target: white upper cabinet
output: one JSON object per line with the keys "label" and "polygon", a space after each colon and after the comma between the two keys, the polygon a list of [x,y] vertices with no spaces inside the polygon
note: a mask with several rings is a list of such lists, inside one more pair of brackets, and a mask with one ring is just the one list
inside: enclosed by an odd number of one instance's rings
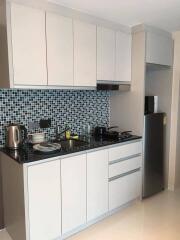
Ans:
{"label": "white upper cabinet", "polygon": [[17,4],[11,3],[11,19],[12,51],[13,61],[14,81],[14,85],[47,85],[47,79],[46,56],[45,19],[45,12],[38,9],[27,7]]}
{"label": "white upper cabinet", "polygon": [[[7,84],[2,83],[2,86],[21,87],[39,87],[43,86],[47,88],[58,87],[96,87],[98,81],[114,81],[131,82],[131,35],[116,31],[112,29],[74,19],[72,14],[70,17],[61,16],[60,13],[50,12],[50,9],[43,10],[11,2],[7,7],[11,14],[7,15],[9,61],[9,70],[7,76],[10,72],[10,79],[7,79]],[[149,53],[154,45],[149,39]],[[163,58],[167,60],[165,57],[168,53],[162,52]],[[147,52],[147,60],[152,56]]]}
{"label": "white upper cabinet", "polygon": [[97,80],[104,80],[111,81],[115,81],[115,51],[116,33],[111,29],[110,29],[98,26],[97,29]]}
{"label": "white upper cabinet", "polygon": [[130,82],[131,80],[131,45],[132,39],[131,34],[129,34],[121,32],[116,32],[116,76],[115,80],[117,81]]}
{"label": "white upper cabinet", "polygon": [[80,155],[73,157],[62,159],[61,164],[61,170],[62,190],[62,234],[67,233],[76,228],[86,223],[86,154],[82,154],[84,155]]}
{"label": "white upper cabinet", "polygon": [[96,85],[96,25],[89,24],[81,21],[74,20],[74,25],[73,23],[74,29],[74,86],[90,86],[95,87]]}
{"label": "white upper cabinet", "polygon": [[87,221],[90,221],[99,217],[104,214],[108,212],[108,150],[99,150],[101,151],[97,151],[90,153],[87,154]]}
{"label": "white upper cabinet", "polygon": [[171,37],[167,35],[160,34],[149,32],[147,32],[146,35],[146,62],[149,63],[164,65],[168,66],[172,66],[173,62],[173,41]]}
{"label": "white upper cabinet", "polygon": [[60,180],[60,160],[57,160],[28,167],[27,175],[28,175],[27,181],[28,183],[28,209],[29,215],[28,217],[30,226],[29,231],[29,235],[30,235],[28,239],[33,240],[45,240],[56,239],[61,236],[61,192],[60,185],[61,187]]}
{"label": "white upper cabinet", "polygon": [[73,30],[72,19],[70,18],[63,17],[57,14],[49,13],[47,13],[46,18],[46,22],[47,44],[47,55],[48,77],[48,85],[65,86],[73,86]]}

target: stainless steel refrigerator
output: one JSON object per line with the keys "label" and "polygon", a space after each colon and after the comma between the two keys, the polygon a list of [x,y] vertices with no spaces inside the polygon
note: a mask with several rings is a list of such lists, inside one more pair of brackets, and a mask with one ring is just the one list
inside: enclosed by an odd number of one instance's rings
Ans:
{"label": "stainless steel refrigerator", "polygon": [[153,114],[148,114],[144,116],[144,123],[145,127],[144,132],[144,150],[143,171],[143,198],[145,198],[157,193],[163,190],[164,188],[164,143],[165,123],[164,119],[165,117],[165,113],[151,113]]}

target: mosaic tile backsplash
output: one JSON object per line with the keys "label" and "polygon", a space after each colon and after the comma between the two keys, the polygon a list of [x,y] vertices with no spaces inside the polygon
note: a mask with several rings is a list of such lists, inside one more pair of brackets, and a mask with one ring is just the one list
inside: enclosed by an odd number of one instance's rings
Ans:
{"label": "mosaic tile backsplash", "polygon": [[[107,91],[83,90],[5,90],[0,89],[0,146],[3,146],[5,142],[5,128],[10,122],[24,124],[27,128],[30,133],[35,132],[40,132],[45,131],[47,137],[51,138],[55,136],[55,130],[57,125],[62,127],[63,131],[65,124],[68,124],[72,131],[81,134],[82,129],[84,125],[89,124],[93,127],[97,125],[102,125],[109,126],[110,97],[110,93]],[[49,117],[51,120],[51,128],[45,130],[39,129],[35,129],[33,130],[29,128],[29,123],[43,119],[48,119]]]}

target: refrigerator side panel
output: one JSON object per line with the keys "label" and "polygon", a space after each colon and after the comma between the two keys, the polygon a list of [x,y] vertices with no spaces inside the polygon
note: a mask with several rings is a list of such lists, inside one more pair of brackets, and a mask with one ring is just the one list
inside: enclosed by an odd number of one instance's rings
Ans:
{"label": "refrigerator side panel", "polygon": [[143,197],[147,197],[159,192],[163,190],[164,188],[164,114],[162,113],[156,113],[158,114],[153,114],[145,115],[145,123],[144,144],[144,149],[143,180]]}

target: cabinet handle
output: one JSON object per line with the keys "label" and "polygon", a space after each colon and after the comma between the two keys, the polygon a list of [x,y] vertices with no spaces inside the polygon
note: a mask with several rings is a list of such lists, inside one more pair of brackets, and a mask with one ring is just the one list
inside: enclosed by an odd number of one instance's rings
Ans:
{"label": "cabinet handle", "polygon": [[109,182],[113,181],[126,176],[129,175],[133,174],[134,173],[140,171],[141,168],[137,168],[137,169],[132,170],[128,172],[121,174],[111,178],[109,178]]}
{"label": "cabinet handle", "polygon": [[128,160],[134,158],[141,156],[141,154],[136,154],[126,157],[122,158],[109,162],[109,165],[113,165],[113,164],[117,163]]}

